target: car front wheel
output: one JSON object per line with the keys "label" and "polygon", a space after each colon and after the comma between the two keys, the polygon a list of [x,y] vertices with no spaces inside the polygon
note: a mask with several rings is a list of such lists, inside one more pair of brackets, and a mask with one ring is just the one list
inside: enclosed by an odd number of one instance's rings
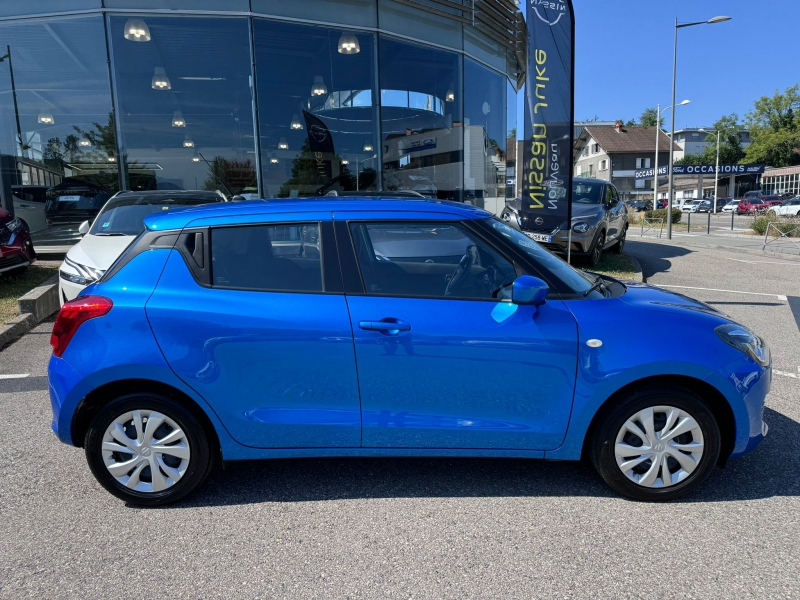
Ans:
{"label": "car front wheel", "polygon": [[628,228],[625,227],[619,238],[617,243],[611,248],[612,252],[619,254],[623,251],[626,241],[626,237]]}
{"label": "car front wheel", "polygon": [[133,504],[152,506],[167,504],[181,499],[199,486],[211,471],[212,463],[209,441],[202,426],[186,408],[167,398],[155,394],[141,393],[121,397],[108,404],[94,417],[86,434],[84,446],[90,469],[99,483],[115,496]]}
{"label": "car front wheel", "polygon": [[714,468],[720,453],[720,434],[718,425],[710,409],[693,393],[680,387],[644,390],[633,394],[609,413],[597,429],[592,446],[591,458],[600,475],[617,492],[637,500],[658,501],[672,500],[692,492],[702,484]]}
{"label": "car front wheel", "polygon": [[595,241],[586,260],[587,265],[591,267],[595,266],[600,261],[605,243],[605,232],[601,231]]}

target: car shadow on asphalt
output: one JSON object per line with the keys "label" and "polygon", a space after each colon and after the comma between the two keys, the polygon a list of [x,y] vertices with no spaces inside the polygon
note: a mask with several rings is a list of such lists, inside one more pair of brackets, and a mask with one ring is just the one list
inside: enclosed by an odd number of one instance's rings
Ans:
{"label": "car shadow on asphalt", "polygon": [[646,280],[656,274],[666,272],[670,270],[672,265],[671,259],[691,254],[694,250],[676,246],[657,243],[638,242],[629,238],[624,251],[638,260],[641,265],[643,274]]}
{"label": "car shadow on asphalt", "polygon": [[[452,458],[315,458],[311,459],[283,459],[226,463],[225,470],[217,469],[198,493],[171,508],[185,508],[275,502],[298,502],[355,499],[388,498],[509,497],[615,497],[588,463],[512,459]],[[800,495],[800,424],[773,410],[765,409],[765,418],[771,430],[762,444],[746,457],[729,461],[726,469],[716,469],[707,482],[696,492],[679,502],[723,502]]]}

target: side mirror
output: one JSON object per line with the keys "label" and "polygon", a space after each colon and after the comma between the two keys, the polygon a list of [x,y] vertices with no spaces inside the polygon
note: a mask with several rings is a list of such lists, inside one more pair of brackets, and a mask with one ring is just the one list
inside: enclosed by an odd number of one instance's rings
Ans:
{"label": "side mirror", "polygon": [[548,286],[542,279],[528,275],[521,275],[512,283],[512,303],[519,305],[532,305],[537,306],[545,303],[549,290]]}
{"label": "side mirror", "polygon": [[618,206],[620,201],[619,200],[618,198],[612,198],[609,202],[608,204],[609,208],[614,208]]}
{"label": "side mirror", "polygon": [[90,225],[89,221],[83,221],[85,222],[81,223],[78,229],[79,234],[83,236],[87,234],[88,233],[90,229]]}
{"label": "side mirror", "polygon": [[240,195],[233,195],[231,199],[232,202],[238,202],[245,201],[245,197]]}

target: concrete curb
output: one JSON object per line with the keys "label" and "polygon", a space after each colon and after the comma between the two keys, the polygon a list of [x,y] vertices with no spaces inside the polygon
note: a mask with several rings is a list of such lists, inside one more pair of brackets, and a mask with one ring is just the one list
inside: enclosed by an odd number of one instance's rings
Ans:
{"label": "concrete curb", "polygon": [[643,273],[641,265],[637,259],[629,254],[625,254],[632,262],[634,266],[634,280],[641,283],[645,283],[645,279]]}
{"label": "concrete curb", "polygon": [[0,347],[4,346],[32,329],[59,310],[60,306],[58,294],[58,275],[56,274],[38,286],[29,291],[18,300],[20,314],[4,325],[0,325]]}

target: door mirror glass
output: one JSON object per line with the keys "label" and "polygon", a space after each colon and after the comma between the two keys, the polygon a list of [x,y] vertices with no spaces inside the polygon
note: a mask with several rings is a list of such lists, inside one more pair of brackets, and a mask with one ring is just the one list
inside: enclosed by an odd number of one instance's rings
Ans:
{"label": "door mirror glass", "polygon": [[90,229],[90,225],[89,221],[86,221],[82,222],[78,229],[79,234],[83,236],[87,234],[88,233]]}
{"label": "door mirror glass", "polygon": [[513,282],[512,289],[512,303],[520,305],[540,305],[545,303],[549,290],[548,285],[542,280],[536,277],[529,275],[522,275]]}

